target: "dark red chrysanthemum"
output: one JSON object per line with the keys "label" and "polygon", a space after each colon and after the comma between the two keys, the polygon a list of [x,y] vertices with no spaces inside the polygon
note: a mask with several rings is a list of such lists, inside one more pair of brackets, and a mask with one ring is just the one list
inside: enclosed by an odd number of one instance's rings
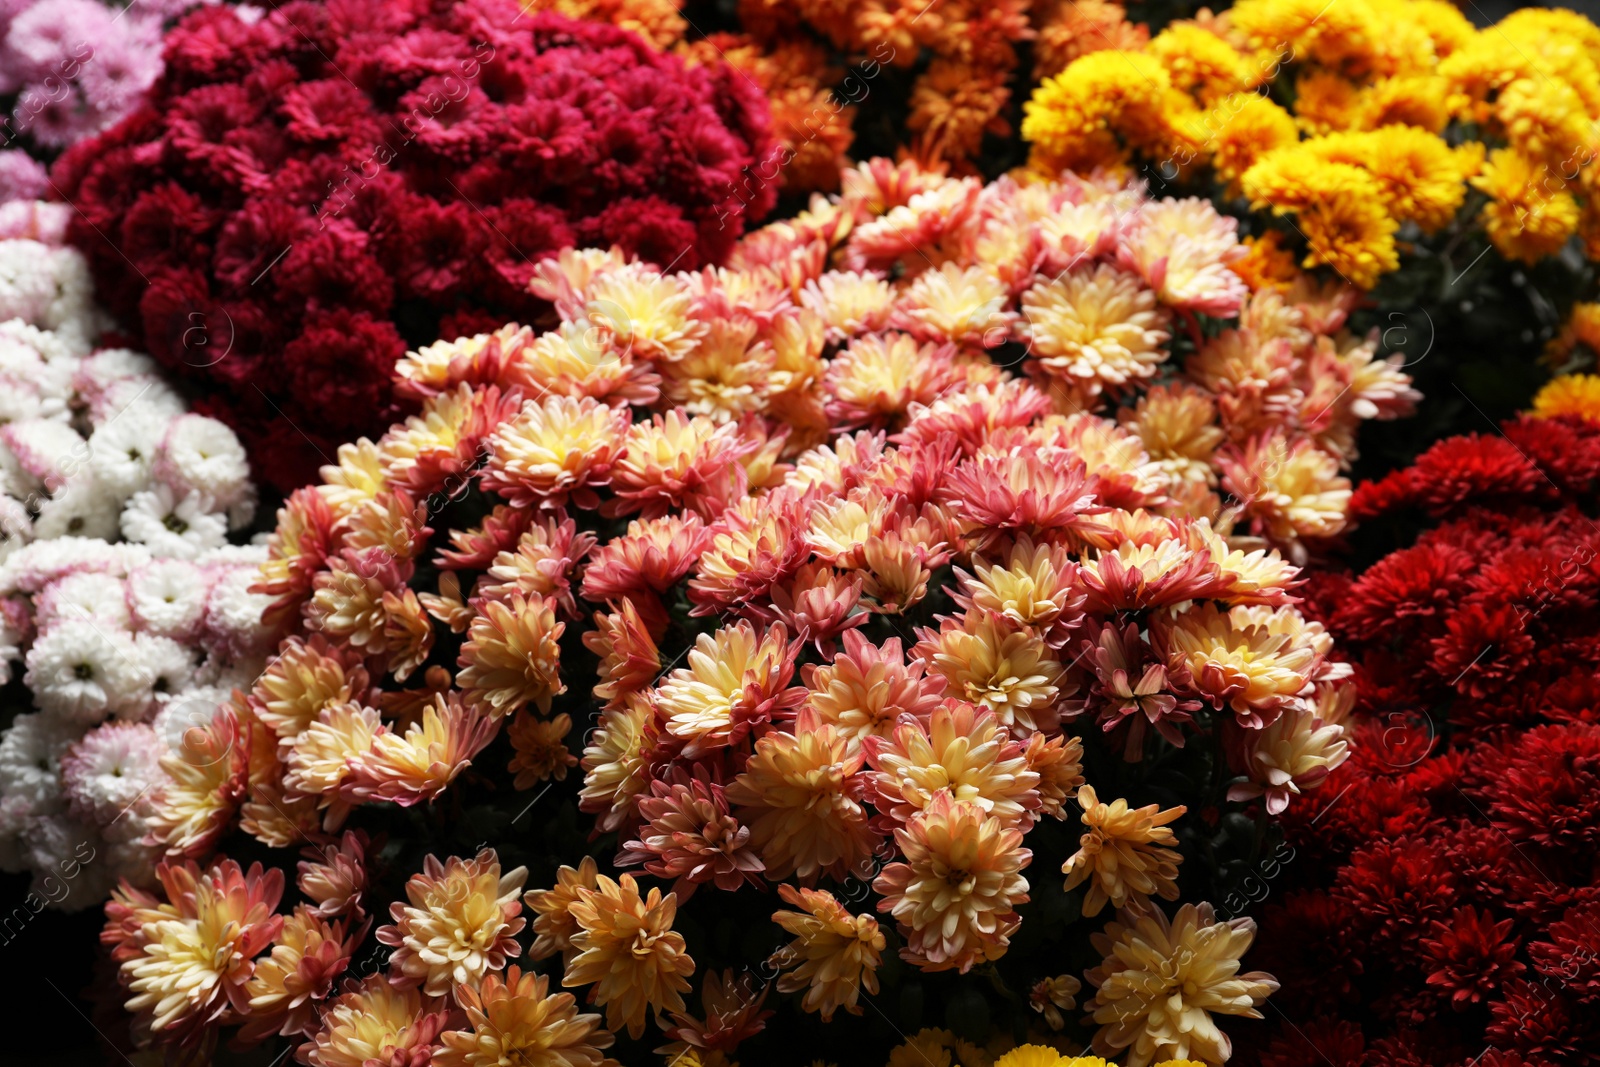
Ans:
{"label": "dark red chrysanthemum", "polygon": [[1448,921],[1434,921],[1430,935],[1422,939],[1423,966],[1428,972],[1427,985],[1439,987],[1456,1011],[1481,1002],[1486,994],[1526,970],[1526,966],[1515,958],[1519,946],[1511,931],[1514,921],[1508,918],[1497,921],[1490,914],[1467,907],[1458,909]]}
{"label": "dark red chrysanthemum", "polygon": [[[567,244],[612,245],[671,269],[695,269],[725,257],[748,223],[771,210],[776,184],[745,180],[776,151],[764,94],[717,63],[691,67],[613,25],[527,11],[515,0],[472,0],[451,4],[292,0],[251,21],[230,5],[203,6],[167,34],[167,73],[143,107],[118,127],[67,152],[54,172],[59,189],[80,208],[70,236],[84,251],[110,308],[198,401],[252,439],[293,418],[310,449],[252,456],[282,490],[307,482],[343,439],[381,429],[394,414],[390,354],[437,340],[442,324],[533,322],[546,310],[526,289],[536,262]],[[353,316],[342,340],[329,325],[339,315]],[[233,331],[244,346],[218,361]]]}
{"label": "dark red chrysanthemum", "polygon": [[1445,514],[1467,504],[1489,505],[1527,499],[1542,499],[1554,491],[1535,465],[1509,441],[1499,436],[1469,435],[1442,440],[1418,457],[1409,479],[1413,496],[1432,514]]}

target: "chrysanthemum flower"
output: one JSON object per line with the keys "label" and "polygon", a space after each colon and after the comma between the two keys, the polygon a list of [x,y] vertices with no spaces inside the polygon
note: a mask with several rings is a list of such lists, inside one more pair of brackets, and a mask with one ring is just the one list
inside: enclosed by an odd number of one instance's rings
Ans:
{"label": "chrysanthemum flower", "polygon": [[1215,484],[1216,477],[1211,457],[1226,438],[1225,431],[1217,425],[1216,405],[1204,392],[1182,383],[1155,386],[1139,397],[1136,405],[1122,407],[1118,413],[1119,422],[1138,436],[1150,458],[1173,480],[1209,485]]}
{"label": "chrysanthemum flower", "polygon": [[1263,730],[1239,738],[1239,761],[1249,780],[1230,786],[1229,800],[1246,800],[1265,795],[1268,813],[1277,815],[1287,808],[1292,797],[1321,786],[1330,773],[1346,760],[1349,754],[1344,728],[1336,723],[1325,723],[1314,709],[1291,708]]}
{"label": "chrysanthemum flower", "polygon": [[395,949],[389,960],[391,980],[399,987],[420,987],[427,996],[447,996],[459,985],[476,984],[490,971],[500,970],[521,952],[515,936],[527,922],[520,916],[522,888],[528,872],[522,866],[503,874],[495,851],[487,848],[468,861],[455,856],[442,864],[433,854],[425,858],[423,872],[412,876],[406,885],[407,902],[394,902],[389,910],[393,923],[376,931],[378,941]]}
{"label": "chrysanthemum flower", "polygon": [[1165,315],[1156,305],[1157,293],[1141,285],[1137,277],[1104,263],[1036,283],[1021,298],[1031,352],[1037,359],[1034,365],[1041,373],[1079,383],[1093,396],[1106,388],[1116,390],[1153,375],[1167,357]]}
{"label": "chrysanthemum flower", "polygon": [[750,972],[728,968],[721,971],[709,971],[704,977],[701,990],[703,1019],[684,1011],[671,1013],[672,1027],[664,1027],[665,1035],[674,1040],[656,1050],[660,1055],[671,1058],[687,1056],[704,1066],[730,1062],[726,1057],[740,1045],[765,1028],[765,1020],[775,1013],[762,1008],[772,986],[764,982],[758,991]]}
{"label": "chrysanthemum flower", "polygon": [[616,409],[589,398],[549,397],[542,401],[528,400],[515,418],[502,423],[486,443],[490,454],[479,481],[484,489],[501,494],[515,506],[553,508],[572,500],[577,506],[591,508],[599,506],[595,487],[608,485],[612,461],[621,447],[630,422],[626,409]]}
{"label": "chrysanthemum flower", "polygon": [[1086,830],[1080,841],[1080,848],[1062,866],[1068,892],[1090,880],[1081,913],[1088,917],[1098,914],[1108,901],[1119,910],[1130,902],[1145,904],[1153,894],[1167,900],[1178,899],[1176,879],[1182,857],[1176,850],[1177,840],[1167,825],[1182,816],[1188,809],[1183,805],[1163,810],[1155,804],[1132,810],[1126,800],[1120,798],[1109,804],[1101,803],[1092,787],[1084,784],[1078,792],[1079,817]]}
{"label": "chrysanthemum flower", "polygon": [[777,888],[781,899],[802,911],[781,909],[773,913],[773,920],[795,939],[775,952],[768,963],[785,971],[778,981],[780,992],[806,991],[801,1003],[802,1010],[818,1012],[826,1023],[840,1007],[851,1014],[862,1014],[858,1003],[862,990],[875,995],[879,988],[876,972],[886,940],[872,915],[854,915],[829,892],[782,884]]}
{"label": "chrysanthemum flower", "polygon": [[430,800],[439,795],[470,764],[473,758],[495,737],[499,720],[479,706],[465,706],[458,700],[435,693],[432,703],[423,710],[420,721],[411,722],[403,734],[388,729],[374,736],[368,749],[349,761],[349,771],[340,785],[341,795],[360,802],[387,801],[404,807]]}
{"label": "chrysanthemum flower", "polygon": [[727,787],[728,800],[740,807],[735,814],[752,830],[752,837],[772,880],[781,880],[797,873],[802,879],[813,879],[822,872],[839,879],[864,868],[879,838],[871,831],[862,801],[866,782],[856,775],[864,762],[860,753],[851,755],[847,741],[833,727],[802,720],[798,734],[777,731],[760,738],[743,772]]}
{"label": "chrysanthemum flower", "polygon": [[686,902],[701,882],[713,882],[719,890],[732,891],[747,883],[758,886],[764,865],[751,846],[751,832],[729,810],[724,788],[703,776],[681,781],[652,781],[650,794],[639,797],[638,808],[641,821],[637,839],[627,843],[619,857],[619,864],[643,863],[646,871],[662,879],[675,879],[672,889]]}
{"label": "chrysanthemum flower", "polygon": [[294,636],[285,642],[252,687],[249,697],[250,707],[255,718],[275,733],[281,746],[286,747],[313,722],[325,706],[353,701],[362,702],[369,697],[369,675],[357,658],[348,654],[319,635],[313,635],[308,641]]}
{"label": "chrysanthemum flower", "polygon": [[534,960],[545,960],[559,952],[564,954],[564,962],[569,964],[576,951],[572,946],[572,939],[579,929],[578,920],[570,914],[570,906],[579,899],[583,890],[594,890],[598,884],[598,865],[592,856],[585,856],[577,868],[564,865],[558,869],[556,885],[549,889],[528,890],[524,897],[528,910],[533,913],[532,929],[536,936],[527,953]]}
{"label": "chrysanthemum flower", "polygon": [[673,930],[678,898],[653,887],[642,896],[633,877],[624,873],[618,881],[599,875],[594,889],[582,888],[567,910],[579,926],[571,941],[576,953],[568,962],[562,984],[569,988],[593,984],[588,1002],[606,1008],[607,1027],[612,1030],[626,1028],[632,1038],[643,1036],[648,1012],[683,1011],[683,993],[692,988],[686,977],[694,972],[694,961],[687,953],[683,936]]}
{"label": "chrysanthemum flower", "polygon": [[915,658],[907,665],[899,638],[890,638],[880,647],[872,644],[856,630],[849,630],[843,636],[844,649],[830,664],[806,666],[803,670],[808,691],[806,705],[822,723],[831,725],[847,741],[851,754],[858,752],[861,740],[870,735],[888,736],[905,715],[925,722],[941,702],[945,683],[936,676],[925,676],[925,661]]}
{"label": "chrysanthemum flower", "polygon": [[957,516],[995,533],[1013,531],[1031,534],[1036,541],[1075,538],[1091,541],[1105,529],[1092,518],[1109,509],[1098,503],[1082,461],[1065,450],[1020,447],[1003,454],[985,453],[965,462],[949,473],[939,498]]}
{"label": "chrysanthemum flower", "polygon": [[862,747],[875,773],[872,777],[872,800],[891,830],[927,807],[938,793],[949,792],[956,800],[973,802],[1007,826],[1032,827],[1040,802],[1037,773],[1028,765],[1023,745],[1012,739],[991,713],[978,711],[971,705],[949,702],[934,711],[929,721],[904,720],[889,735],[866,737]]}
{"label": "chrysanthemum flower", "polygon": [[184,889],[173,902],[177,915],[158,919],[142,931],[143,946],[139,954],[121,963],[121,975],[132,995],[125,1006],[153,1031],[184,1041],[197,1039],[203,1029],[231,1012],[248,1012],[247,985],[255,969],[254,959],[276,938],[283,919],[273,914],[283,891],[283,873],[278,870],[264,871],[258,863],[245,872],[235,861],[224,860],[204,872],[189,864],[182,879],[162,879]]}
{"label": "chrysanthemum flower", "polygon": [[438,394],[425,402],[422,411],[385,433],[376,446],[388,485],[407,488],[420,498],[454,484],[463,485],[478,461],[483,437],[521,405],[516,396],[502,397],[501,391],[493,386],[479,390],[464,382],[455,389]]}
{"label": "chrysanthemum flower", "polygon": [[326,819],[327,829],[335,830],[349,812],[349,802],[338,796],[340,786],[352,770],[352,762],[368,752],[377,734],[387,731],[377,710],[354,702],[325,705],[307,729],[297,736],[284,757],[283,789],[290,795],[298,794],[316,798],[319,807],[328,808]]}
{"label": "chrysanthemum flower", "polygon": [[586,558],[598,539],[593,534],[579,532],[573,519],[547,519],[543,522],[534,522],[519,537],[513,550],[502,550],[495,555],[483,578],[474,589],[474,596],[505,601],[515,592],[527,596],[535,594],[556,605],[568,617],[578,617],[577,606],[571,590],[571,580],[579,562]]}
{"label": "chrysanthemum flower", "polygon": [[608,707],[602,711],[598,726],[591,733],[581,759],[586,781],[579,795],[580,810],[598,815],[597,824],[604,832],[618,829],[635,816],[637,798],[648,788],[649,774],[643,751],[648,741],[647,729],[657,721],[655,709],[642,694],[627,694],[621,704]]}
{"label": "chrysanthemum flower", "polygon": [[571,716],[563,712],[550,720],[539,719],[524,709],[516,714],[511,721],[508,732],[515,753],[507,768],[514,776],[513,787],[521,791],[546,780],[564,781],[569,768],[576,765],[578,761],[563,741],[572,728]]}
{"label": "chrysanthemum flower", "polygon": [[1572,416],[1592,422],[1600,422],[1600,375],[1586,374],[1569,374],[1555,378],[1542,387],[1533,399],[1532,413],[1541,418]]}
{"label": "chrysanthemum flower", "polygon": [[807,282],[800,295],[801,303],[821,315],[829,342],[840,344],[882,328],[886,323],[894,302],[894,290],[879,272],[858,273],[854,272],[829,271]]}
{"label": "chrysanthemum flower", "polygon": [[1261,1018],[1256,1006],[1279,987],[1277,981],[1262,972],[1239,974],[1239,960],[1254,938],[1255,924],[1246,917],[1218,923],[1209,904],[1186,904],[1170,921],[1158,905],[1141,912],[1129,910],[1090,939],[1105,960],[1085,975],[1097,993],[1084,1005],[1100,1028],[1094,1039],[1094,1049],[1106,1056],[1127,1054],[1130,1067],[1146,1067],[1157,1060],[1196,1057],[1208,1063],[1224,1063],[1231,1054],[1231,1041],[1214,1023],[1213,1013]]}
{"label": "chrysanthemum flower", "polygon": [[306,487],[295,491],[278,511],[277,524],[269,542],[269,557],[262,565],[260,580],[252,590],[277,598],[266,616],[273,626],[280,625],[295,613],[311,588],[314,578],[334,548],[337,514],[317,488]]}
{"label": "chrysanthemum flower", "polygon": [[1200,707],[1198,701],[1180,700],[1170,693],[1166,667],[1154,660],[1134,623],[1122,630],[1110,622],[1102,630],[1092,651],[1084,650],[1097,675],[1089,705],[1097,711],[1097,720],[1107,734],[1125,727],[1124,758],[1131,762],[1141,761],[1147,728],[1153,728],[1169,743],[1181,749],[1186,741],[1180,727],[1192,721],[1192,712]]}
{"label": "chrysanthemum flower", "polygon": [[1217,455],[1217,464],[1223,473],[1222,486],[1242,503],[1244,514],[1275,544],[1285,549],[1296,562],[1303,562],[1307,553],[1301,538],[1327,538],[1342,531],[1351,490],[1349,480],[1340,475],[1338,461],[1303,437],[1292,442],[1281,433],[1267,433],[1250,439],[1243,446],[1223,448]]}
{"label": "chrysanthemum flower", "polygon": [[389,618],[384,606],[384,597],[405,586],[411,564],[405,561],[406,571],[401,569],[401,561],[383,549],[374,547],[361,552],[349,551],[330,561],[327,568],[316,575],[312,597],[303,607],[307,628],[368,654],[375,654],[385,649],[387,642],[386,632]]}
{"label": "chrysanthemum flower", "polygon": [[311,845],[301,852],[304,857],[298,864],[297,885],[304,896],[315,903],[314,912],[326,920],[347,916],[352,923],[359,923],[364,914],[363,901],[367,886],[366,859],[369,840],[364,831],[346,831],[337,845]]}
{"label": "chrysanthemum flower", "polygon": [[610,347],[645,359],[671,361],[681,360],[693,352],[707,331],[705,322],[691,317],[691,295],[679,279],[661,274],[645,265],[636,263],[599,272],[587,287],[586,302],[580,315],[572,317],[610,335]]}
{"label": "chrysanthemum flower", "polygon": [[921,341],[953,343],[968,348],[996,347],[1008,339],[1019,316],[1009,308],[1010,294],[1002,283],[980,267],[946,263],[937,269],[922,272],[899,295],[891,324],[907,331]]}
{"label": "chrysanthemum flower", "polygon": [[[750,414],[764,411],[770,398],[784,391],[790,383],[778,368],[778,355],[772,343],[758,338],[755,322],[725,319],[714,322],[708,334],[687,356],[664,366],[663,397],[693,416],[706,416],[718,423],[736,421]],[[818,323],[818,340],[822,333]]]}
{"label": "chrysanthemum flower", "polygon": [[962,608],[994,614],[1042,636],[1051,647],[1060,648],[1082,622],[1085,596],[1079,583],[1077,566],[1064,547],[1034,544],[1024,535],[1019,537],[1002,564],[988,564],[980,557],[974,557],[972,575],[956,568],[959,589],[951,595]]}
{"label": "chrysanthemum flower", "polygon": [[311,1067],[364,1067],[371,1063],[414,1065],[429,1062],[438,1049],[437,1037],[449,1019],[449,1004],[422,995],[414,988],[396,988],[384,975],[373,975],[333,1000],[322,1014],[320,1026],[299,1056]]}
{"label": "chrysanthemum flower", "polygon": [[1090,609],[1098,613],[1160,607],[1213,596],[1218,592],[1221,576],[1210,553],[1196,551],[1183,540],[1175,538],[1153,544],[1134,544],[1126,541],[1111,552],[1103,552],[1083,564],[1080,571],[1082,585],[1087,590]]}
{"label": "chrysanthemum flower", "polygon": [[617,611],[610,614],[596,613],[594,617],[596,629],[583,634],[585,647],[600,658],[598,671],[601,681],[593,688],[594,697],[614,706],[630,694],[640,692],[651,684],[660,672],[661,665],[659,652],[643,620],[629,598],[623,598]]}
{"label": "chrysanthemum flower", "polygon": [[1260,611],[1242,606],[1223,612],[1211,604],[1202,604],[1174,617],[1159,615],[1152,622],[1153,639],[1166,658],[1169,673],[1176,685],[1210,701],[1215,708],[1231,707],[1241,726],[1258,729],[1270,722],[1307,692],[1320,658],[1314,646],[1316,635],[1293,608]]}
{"label": "chrysanthemum flower", "polygon": [[644,519],[656,519],[673,512],[690,511],[709,523],[746,493],[747,475],[739,460],[757,448],[760,442],[743,435],[737,423],[718,423],[702,414],[687,417],[677,407],[651,420],[631,425],[611,472],[611,485],[617,499],[607,505],[606,514],[640,513]]}
{"label": "chrysanthemum flower", "polygon": [[712,529],[711,541],[700,557],[695,575],[689,583],[690,596],[696,605],[691,614],[703,615],[736,607],[765,593],[773,583],[793,574],[808,556],[808,547],[799,534],[797,499],[786,490],[760,497],[749,497],[728,511]]}
{"label": "chrysanthemum flower", "polygon": [[1145,202],[1117,254],[1126,267],[1138,272],[1167,306],[1223,317],[1236,314],[1247,292],[1242,280],[1227,267],[1245,253],[1237,238],[1237,219],[1219,214],[1209,199],[1190,198],[1181,200],[1161,199]]}
{"label": "chrysanthemum flower", "polygon": [[508,601],[489,600],[481,602],[480,613],[473,618],[467,643],[463,645],[458,663],[462,668],[456,680],[467,703],[483,705],[497,719],[531,702],[548,714],[552,698],[566,690],[559,673],[559,639],[566,625],[557,621],[553,607],[538,595],[525,597],[514,593]]}
{"label": "chrysanthemum flower", "polygon": [[256,961],[254,971],[244,990],[248,1000],[248,1016],[240,1039],[255,1044],[275,1034],[289,1036],[311,1034],[320,1024],[320,1005],[332,991],[339,976],[345,971],[358,940],[355,936],[347,937],[344,922],[327,922],[303,904],[284,921],[268,955]]}
{"label": "chrysanthemum flower", "polygon": [[529,344],[521,345],[506,361],[498,379],[503,388],[520,387],[524,396],[555,396],[588,397],[614,405],[649,406],[659,400],[661,380],[652,363],[619,346],[607,319],[598,324],[591,321],[564,321],[559,329],[543,334]]}
{"label": "chrysanthemum flower", "polygon": [[971,613],[964,623],[946,619],[939,631],[921,630],[916,653],[929,661],[931,670],[946,681],[946,695],[990,710],[1001,724],[1021,736],[1053,728],[1060,716],[1059,699],[1066,682],[1064,670],[1042,638],[1028,630],[1019,629],[989,614]]}
{"label": "chrysanthemum flower", "polygon": [[180,746],[161,758],[161,766],[169,778],[154,794],[147,824],[152,842],[164,845],[169,856],[191,856],[204,854],[225,831],[247,789],[248,760],[245,730],[241,726],[237,711],[231,705],[221,705],[204,724],[190,727],[184,734]]}
{"label": "chrysanthemum flower", "polygon": [[750,623],[743,621],[710,635],[701,634],[687,656],[687,666],[670,672],[655,691],[654,700],[668,732],[687,742],[683,755],[690,759],[718,748],[742,743],[746,737],[789,715],[805,695],[805,689],[789,686],[798,649],[789,642],[784,625],[778,622],[760,636]]}
{"label": "chrysanthemum flower", "polygon": [[667,591],[694,568],[711,539],[711,533],[695,514],[663,516],[654,520],[630,521],[626,533],[607,542],[592,552],[583,577],[582,596],[593,603],[615,602],[644,593],[656,594]]}
{"label": "chrysanthemum flower", "polygon": [[1068,973],[1056,977],[1039,979],[1030,990],[1029,1000],[1030,1006],[1044,1017],[1047,1026],[1054,1030],[1062,1030],[1066,1024],[1062,1013],[1076,1008],[1076,995],[1082,987],[1080,980]]}
{"label": "chrysanthemum flower", "polygon": [[928,971],[958,969],[964,973],[974,965],[1001,957],[1009,946],[1009,937],[1021,924],[1014,907],[1028,900],[1028,883],[1020,872],[1031,860],[1031,852],[1021,847],[1022,832],[989,815],[975,802],[955,800],[949,792],[941,791],[894,836],[904,861],[887,865],[874,882],[874,889],[883,896],[878,909],[892,914],[907,942],[901,956]]}
{"label": "chrysanthemum flower", "polygon": [[913,403],[927,405],[962,379],[951,348],[931,342],[920,345],[908,333],[872,334],[857,336],[828,364],[824,379],[827,417],[838,427],[848,429],[859,427],[896,428],[905,420]]}
{"label": "chrysanthemum flower", "polygon": [[1228,96],[1215,105],[1206,120],[1213,132],[1210,143],[1211,163],[1218,177],[1236,191],[1238,178],[1264,154],[1278,148],[1296,143],[1299,138],[1293,117],[1277,103],[1255,92],[1246,92]]}
{"label": "chrysanthemum flower", "polygon": [[503,976],[490,972],[479,985],[462,987],[459,1000],[470,1029],[447,1031],[438,1036],[443,1046],[430,1060],[441,1067],[520,1067],[535,1063],[542,1067],[615,1067],[616,1061],[606,1058],[600,1050],[610,1047],[614,1036],[602,1027],[599,1014],[578,1014],[575,997],[567,993],[548,993],[549,979],[512,965]]}

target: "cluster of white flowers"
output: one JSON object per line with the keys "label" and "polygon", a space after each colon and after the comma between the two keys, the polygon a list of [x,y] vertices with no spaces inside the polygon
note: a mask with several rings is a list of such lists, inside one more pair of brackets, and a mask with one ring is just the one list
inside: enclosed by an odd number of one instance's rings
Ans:
{"label": "cluster of white flowers", "polygon": [[[18,712],[0,737],[0,869],[34,871],[36,891],[66,909],[98,905],[119,878],[149,883],[157,850],[143,843],[151,804],[168,776],[160,761],[170,753],[180,759],[186,730],[205,723],[236,686],[248,688],[264,664],[273,637],[260,623],[268,598],[249,592],[266,548],[230,545],[227,535],[251,522],[255,497],[244,452],[231,430],[215,420],[185,412],[180,398],[161,381],[148,357],[120,349],[94,349],[102,325],[81,255],[61,245],[50,213],[38,212],[31,236],[0,239],[0,685],[20,674],[35,710]],[[72,890],[60,896],[37,888],[71,866]]]}

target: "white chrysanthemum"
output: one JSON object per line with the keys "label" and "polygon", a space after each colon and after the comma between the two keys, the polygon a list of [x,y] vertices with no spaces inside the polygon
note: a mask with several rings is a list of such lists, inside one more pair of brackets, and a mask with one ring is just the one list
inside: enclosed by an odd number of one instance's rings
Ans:
{"label": "white chrysanthemum", "polygon": [[16,551],[33,540],[33,522],[23,502],[9,495],[0,495],[0,563],[5,562]]}
{"label": "white chrysanthemum", "polygon": [[102,390],[114,382],[126,379],[145,381],[157,378],[159,371],[158,364],[150,356],[124,348],[105,348],[81,360],[76,371],[79,391],[90,392]]}
{"label": "white chrysanthemum", "polygon": [[248,488],[249,468],[244,449],[231,429],[215,419],[190,413],[172,421],[163,444],[160,471],[175,487],[186,488],[206,496],[223,509],[238,500]]}
{"label": "white chrysanthemum", "polygon": [[0,320],[19,319],[26,323],[37,325],[43,323],[57,295],[56,279],[53,271],[40,268],[54,257],[54,250],[36,241],[17,239],[0,241]]}
{"label": "white chrysanthemum", "polygon": [[110,543],[94,538],[72,536],[50,539],[37,535],[38,539],[14,553],[0,568],[0,595],[19,593],[37,593],[52,582],[73,571],[89,569],[118,577],[126,577],[131,570],[150,561],[152,555],[145,546],[122,543]]}
{"label": "white chrysanthemum", "polygon": [[225,647],[239,653],[259,651],[270,645],[274,632],[262,623],[262,615],[274,599],[268,595],[250,592],[250,588],[258,579],[258,574],[252,567],[234,567],[220,574],[214,582],[208,597],[206,627]]}
{"label": "white chrysanthemum", "polygon": [[227,523],[223,516],[213,511],[209,500],[197,492],[190,492],[181,499],[165,484],[134,494],[123,511],[121,519],[122,534],[129,540],[147,545],[156,556],[165,558],[192,559],[203,550],[221,546],[226,541]]}
{"label": "white chrysanthemum", "polygon": [[136,405],[145,409],[169,422],[183,415],[186,409],[182,398],[160,379],[138,379],[128,378],[109,383],[104,392],[94,399],[90,413],[94,424],[109,422],[126,410]]}
{"label": "white chrysanthemum", "polygon": [[202,621],[209,588],[207,576],[199,566],[184,560],[169,559],[154,561],[135,570],[127,579],[127,592],[133,617],[141,628],[151,633],[181,640],[193,637]]}
{"label": "white chrysanthemum", "polygon": [[108,491],[124,499],[146,488],[150,482],[152,470],[168,420],[150,406],[141,402],[130,405],[115,417],[97,427],[89,438],[89,465],[99,483]]}
{"label": "white chrysanthemum", "polygon": [[135,640],[141,662],[149,669],[153,677],[151,685],[152,693],[157,696],[182,692],[195,684],[196,650],[167,637],[150,634],[137,634]]}
{"label": "white chrysanthemum", "polygon": [[149,704],[154,673],[140,661],[138,648],[130,634],[113,631],[88,620],[63,622],[42,633],[28,652],[26,682],[41,710],[60,716],[82,726],[101,722],[107,715],[142,711]]}
{"label": "white chrysanthemum", "polygon": [[165,776],[159,761],[166,750],[150,724],[109,723],[88,731],[62,758],[62,786],[70,811],[103,827],[122,822],[133,805],[148,794]]}
{"label": "white chrysanthemum", "polygon": [[123,579],[84,570],[64,576],[41,592],[36,601],[36,626],[43,632],[62,622],[91,620],[104,629],[115,631],[126,631],[132,628]]}
{"label": "white chrysanthemum", "polygon": [[67,537],[101,540],[114,539],[118,526],[119,500],[101,490],[85,466],[41,504],[34,526],[35,539],[52,540]]}
{"label": "white chrysanthemum", "polygon": [[20,371],[7,368],[0,371],[0,422],[7,424],[47,418],[59,413],[58,405],[52,403],[37,377],[50,373],[46,365],[35,357],[35,367]]}
{"label": "white chrysanthemum", "polygon": [[85,465],[89,455],[88,445],[69,423],[61,419],[36,418],[7,424],[0,428],[0,436],[24,470],[48,488],[52,488],[72,478]]}
{"label": "white chrysanthemum", "polygon": [[32,814],[46,814],[58,809],[61,802],[60,760],[81,732],[80,728],[62,719],[42,713],[26,713],[16,716],[11,727],[0,736],[0,796],[25,798]]}

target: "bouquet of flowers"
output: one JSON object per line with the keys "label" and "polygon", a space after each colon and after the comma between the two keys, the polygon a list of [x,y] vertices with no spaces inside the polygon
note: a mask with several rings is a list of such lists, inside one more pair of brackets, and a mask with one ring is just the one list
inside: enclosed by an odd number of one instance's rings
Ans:
{"label": "bouquet of flowers", "polygon": [[[1381,558],[1357,576],[1324,575],[1310,598],[1356,668],[1356,711],[1347,723],[1359,742],[1337,788],[1310,798],[1288,814],[1288,837],[1297,857],[1284,877],[1293,889],[1265,909],[1262,942],[1285,986],[1278,1032],[1256,1046],[1262,1065],[1299,1063],[1315,1048],[1331,1064],[1576,1064],[1589,1062],[1595,1034],[1600,897],[1593,857],[1600,834],[1600,695],[1596,605],[1600,598],[1600,540],[1593,521],[1600,483],[1600,380],[1558,379],[1537,405],[1550,416],[1507,421],[1501,434],[1446,439],[1426,451],[1415,464],[1358,490],[1354,510],[1370,522],[1422,521],[1416,541]],[[1274,888],[1262,882],[1249,893],[1257,900]]]}
{"label": "bouquet of flowers", "polygon": [[[671,273],[613,250],[566,250],[535,268],[531,286],[561,319],[545,333],[516,325],[407,352],[395,380],[422,410],[379,438],[344,445],[320,482],[289,496],[257,588],[286,637],[264,672],[167,759],[150,838],[165,848],[158,893],[123,886],[107,907],[106,940],[142,1041],[204,1051],[232,1026],[245,1046],[281,1036],[305,1064],[517,1062],[537,1049],[563,1063],[597,1064],[615,1040],[633,1063],[655,1042],[670,1062],[721,1063],[747,1042],[804,1033],[807,1049],[883,1048],[928,1022],[894,1057],[942,1054],[982,1063],[1031,1035],[1003,1064],[1054,1064],[1086,1044],[1134,1064],[1229,1057],[1216,1016],[1256,1012],[1277,982],[1240,966],[1254,923],[1205,902],[1284,811],[1346,759],[1347,668],[1331,659],[1328,633],[1296,610],[1297,557],[1339,528],[1348,491],[1336,475],[1362,417],[1401,414],[1413,398],[1404,376],[1338,328],[1346,306],[1340,291],[1254,272],[1230,225],[1202,202],[1152,200],[1112,180],[988,184],[878,159],[844,174],[841,195],[743,239],[724,268]],[[235,861],[263,846],[305,850],[290,912],[282,872]],[[833,1019],[820,1038],[802,1018]]]}
{"label": "bouquet of flowers", "polygon": [[[35,709],[14,715],[0,735],[0,867],[34,872],[33,911],[50,903],[79,909],[100,904],[119,879],[148,886],[159,850],[144,840],[165,752],[182,749],[185,730],[209,719],[216,703],[258,674],[274,635],[259,619],[266,599],[249,591],[266,552],[228,544],[228,533],[249,522],[255,502],[242,447],[225,425],[185,411],[146,355],[95,345],[105,315],[92,304],[87,267],[79,253],[58,243],[65,217],[51,205],[28,205],[26,229],[37,237],[0,239],[0,391],[5,409],[0,441],[0,681]],[[24,217],[20,203],[5,211],[13,225]]]}
{"label": "bouquet of flowers", "polygon": [[408,346],[542,314],[526,286],[536,260],[568,243],[615,244],[664,263],[693,268],[724,256],[746,222],[770,209],[776,190],[739,193],[745,173],[774,152],[765,106],[751,83],[721,63],[690,69],[615,27],[525,11],[507,0],[408,6],[360,0],[346,4],[285,4],[258,18],[245,9],[211,6],[192,13],[166,37],[168,71],[146,103],[113,131],[75,147],[56,165],[56,183],[78,210],[72,230],[114,315],[193,394],[198,407],[238,429],[265,480],[285,492],[304,482],[338,445],[403,414],[390,391],[389,371]]}

